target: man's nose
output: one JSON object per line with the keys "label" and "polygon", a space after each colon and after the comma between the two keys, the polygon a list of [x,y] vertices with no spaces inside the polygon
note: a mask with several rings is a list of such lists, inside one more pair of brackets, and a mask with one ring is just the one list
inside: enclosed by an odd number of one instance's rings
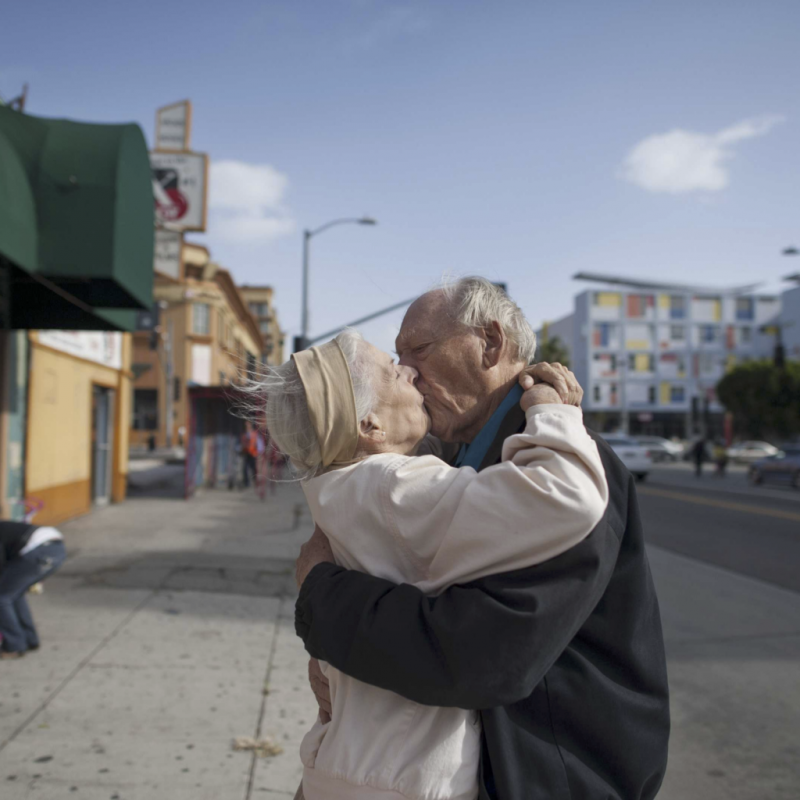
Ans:
{"label": "man's nose", "polygon": [[401,369],[401,373],[405,376],[407,380],[413,384],[417,381],[419,375],[418,371],[414,368],[410,366],[401,364],[403,363],[399,361],[399,365]]}

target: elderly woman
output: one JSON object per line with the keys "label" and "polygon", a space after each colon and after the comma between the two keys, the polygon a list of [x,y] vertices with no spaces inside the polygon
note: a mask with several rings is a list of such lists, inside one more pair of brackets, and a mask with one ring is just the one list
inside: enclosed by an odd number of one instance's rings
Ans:
{"label": "elderly woman", "polygon": [[[415,384],[416,373],[347,331],[328,344],[295,354],[292,360],[272,370],[258,389],[267,395],[266,420],[272,439],[299,472],[314,519],[327,532],[337,563],[400,583],[410,583],[433,596],[452,584],[529,566],[558,555],[584,539],[602,517],[609,497],[597,447],[584,429],[580,408],[558,404],[535,405],[523,394],[527,423],[524,432],[506,439],[502,463],[477,473],[472,467],[453,468],[431,455],[414,457],[431,424]],[[375,800],[473,800],[477,797],[480,729],[475,711],[422,706],[389,691],[368,685],[324,665],[330,684],[332,707],[331,721],[318,720],[300,746],[304,768],[302,792],[308,800],[352,799]]]}

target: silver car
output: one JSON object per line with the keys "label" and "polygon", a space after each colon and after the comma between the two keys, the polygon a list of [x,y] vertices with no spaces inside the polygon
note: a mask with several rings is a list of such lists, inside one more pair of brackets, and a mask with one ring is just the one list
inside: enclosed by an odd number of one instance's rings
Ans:
{"label": "silver car", "polygon": [[749,479],[754,484],[760,484],[768,480],[778,479],[782,482],[788,482],[794,487],[800,489],[800,445],[786,445],[775,455],[758,461],[752,464],[749,470]]}
{"label": "silver car", "polygon": [[632,438],[619,434],[601,434],[608,444],[630,472],[634,475],[635,479],[640,482],[645,480],[653,464],[653,458],[651,450]]}
{"label": "silver car", "polygon": [[635,439],[638,443],[644,446],[651,452],[654,462],[677,461],[682,457],[684,449],[684,445],[662,437],[652,436],[636,436]]}
{"label": "silver car", "polygon": [[730,459],[736,463],[751,463],[777,455],[779,451],[778,448],[766,442],[760,441],[746,441],[729,447],[727,452]]}

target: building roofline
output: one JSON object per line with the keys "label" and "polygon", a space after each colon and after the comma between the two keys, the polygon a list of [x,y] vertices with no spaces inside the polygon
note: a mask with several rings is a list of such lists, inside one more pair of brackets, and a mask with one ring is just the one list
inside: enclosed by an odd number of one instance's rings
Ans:
{"label": "building roofline", "polygon": [[227,295],[230,302],[243,324],[249,331],[259,349],[259,355],[264,349],[264,339],[257,322],[247,306],[235,283],[231,274],[228,270],[218,265],[214,277],[217,283]]}
{"label": "building roofline", "polygon": [[573,279],[599,283],[618,285],[638,289],[660,290],[686,292],[702,294],[717,294],[734,295],[751,293],[762,283],[757,283],[739,286],[725,287],[713,287],[685,284],[677,284],[664,282],[644,280],[622,276],[617,276],[599,273],[585,272],[580,272],[573,275]]}

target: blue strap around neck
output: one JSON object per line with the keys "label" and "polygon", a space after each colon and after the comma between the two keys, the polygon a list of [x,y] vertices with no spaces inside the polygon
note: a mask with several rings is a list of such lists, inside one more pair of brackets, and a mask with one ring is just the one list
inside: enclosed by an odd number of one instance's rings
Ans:
{"label": "blue strap around neck", "polygon": [[470,466],[477,471],[487,454],[498,433],[503,420],[514,405],[520,402],[523,394],[522,388],[517,382],[471,443],[462,445],[455,462],[455,467]]}

